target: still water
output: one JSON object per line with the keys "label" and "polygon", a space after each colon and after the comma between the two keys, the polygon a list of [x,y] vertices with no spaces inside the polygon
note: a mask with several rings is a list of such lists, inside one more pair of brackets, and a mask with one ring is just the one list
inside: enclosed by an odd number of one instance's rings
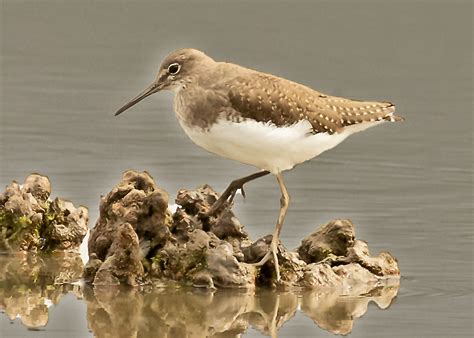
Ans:
{"label": "still water", "polygon": [[[408,120],[403,124],[387,124],[355,135],[334,149],[284,175],[293,201],[280,239],[291,249],[316,227],[334,218],[350,218],[356,225],[357,237],[367,240],[374,253],[386,249],[398,258],[402,273],[401,288],[365,290],[353,295],[256,292],[252,294],[234,292],[198,293],[188,290],[94,290],[53,278],[47,261],[40,263],[43,279],[30,281],[30,269],[37,263],[14,261],[29,268],[12,267],[15,274],[8,272],[12,260],[2,260],[0,332],[1,337],[65,337],[115,336],[139,331],[139,336],[199,336],[202,331],[254,337],[276,333],[281,337],[317,337],[351,332],[353,337],[426,337],[470,336],[473,332],[473,146],[472,1],[362,1],[268,2],[96,1],[1,1],[0,186],[4,186],[14,179],[20,180],[33,171],[50,176],[54,194],[89,207],[92,226],[98,214],[99,195],[107,193],[126,169],[146,170],[172,195],[181,187],[194,187],[207,182],[221,191],[231,179],[250,173],[255,169],[213,156],[193,145],[179,128],[172,112],[171,93],[157,94],[115,119],[113,112],[152,81],[161,59],[171,50],[181,47],[200,48],[213,57],[284,76],[333,95],[396,102],[399,114]],[[279,193],[275,180],[268,176],[246,186],[247,200],[238,199],[235,211],[253,239],[272,231],[279,206]],[[25,308],[21,311],[5,311],[7,302]]]}
{"label": "still water", "polygon": [[[370,302],[380,309],[389,308],[398,293],[398,282],[384,285],[361,285],[344,293],[333,290],[306,290],[287,292],[279,292],[263,289],[255,291],[233,290],[223,290],[213,291],[171,287],[120,288],[112,287],[93,287],[76,282],[81,275],[83,265],[80,257],[58,255],[46,258],[18,255],[13,258],[0,255],[0,307],[6,316],[16,325],[15,320],[30,329],[30,336],[42,331],[48,336],[56,336],[57,330],[49,330],[48,322],[54,323],[57,319],[55,308],[64,307],[64,303],[70,302],[86,304],[87,326],[96,337],[233,337],[241,333],[252,331],[273,337],[277,336],[279,330],[285,330],[293,336],[300,333],[291,328],[294,316],[300,314],[317,328],[336,334],[346,334],[351,332],[355,322],[367,312]],[[67,331],[69,335],[83,335],[84,328],[75,328],[79,321],[75,318],[64,322],[61,332]],[[10,335],[10,331],[6,329],[5,334]]]}

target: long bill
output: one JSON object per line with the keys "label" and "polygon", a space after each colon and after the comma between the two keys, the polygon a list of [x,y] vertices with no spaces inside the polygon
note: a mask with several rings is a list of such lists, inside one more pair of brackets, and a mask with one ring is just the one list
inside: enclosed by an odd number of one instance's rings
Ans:
{"label": "long bill", "polygon": [[116,112],[115,115],[116,116],[133,106],[145,98],[161,90],[161,86],[158,84],[154,82],[152,84],[139,94],[133,98]]}

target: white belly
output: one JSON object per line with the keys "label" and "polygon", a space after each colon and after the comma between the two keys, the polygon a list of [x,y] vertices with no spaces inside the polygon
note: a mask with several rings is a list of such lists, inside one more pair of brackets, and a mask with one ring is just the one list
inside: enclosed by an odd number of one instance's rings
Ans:
{"label": "white belly", "polygon": [[273,124],[249,120],[238,123],[225,120],[220,120],[207,131],[197,128],[191,128],[183,124],[181,126],[194,143],[214,154],[275,173],[290,169],[299,164],[315,157],[325,151],[334,147],[351,134],[368,128],[382,122],[380,121],[358,124],[344,128],[341,133],[337,133],[332,135],[325,133],[311,134],[311,124],[307,121],[301,121],[293,125],[285,127],[277,127]]}

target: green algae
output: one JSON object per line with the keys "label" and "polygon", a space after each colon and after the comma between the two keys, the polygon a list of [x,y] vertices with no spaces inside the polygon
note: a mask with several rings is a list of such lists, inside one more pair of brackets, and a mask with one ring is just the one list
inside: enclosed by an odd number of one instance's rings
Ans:
{"label": "green algae", "polygon": [[0,233],[0,250],[11,250],[26,249],[36,247],[35,243],[39,242],[40,236],[40,230],[41,224],[35,224],[30,217],[23,215],[20,216],[6,210],[0,210],[0,229],[2,230]]}
{"label": "green algae", "polygon": [[33,221],[32,216],[24,215],[18,215],[8,210],[0,209],[0,241],[0,250],[18,251],[19,250],[40,250],[46,253],[53,251],[57,242],[51,239],[48,234],[52,225],[56,224],[60,216],[51,209],[51,202],[48,201],[43,204],[45,210],[41,217],[41,221]]}

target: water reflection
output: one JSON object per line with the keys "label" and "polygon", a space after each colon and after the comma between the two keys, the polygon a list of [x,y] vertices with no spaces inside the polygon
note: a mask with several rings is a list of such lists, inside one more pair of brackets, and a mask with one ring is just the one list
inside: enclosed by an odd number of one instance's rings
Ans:
{"label": "water reflection", "polygon": [[250,326],[265,335],[276,337],[278,329],[291,320],[299,309],[321,328],[336,334],[347,334],[351,332],[354,320],[364,315],[368,309],[368,304],[372,301],[382,309],[388,308],[398,292],[398,284],[393,285],[377,286],[361,295],[357,289],[354,293],[344,295],[338,292],[328,292],[328,290],[316,290],[300,292],[276,292],[269,290],[250,292],[223,290],[208,292],[185,289],[156,289],[140,292],[135,289],[116,288],[116,289],[86,288],[84,295],[88,309],[87,318],[91,329],[97,337],[194,337],[198,336],[219,337],[232,337],[246,332]]}
{"label": "water reflection", "polygon": [[46,326],[48,322],[48,306],[59,304],[61,297],[70,291],[80,297],[81,291],[77,285],[72,285],[71,282],[76,281],[82,276],[83,262],[78,254],[54,254],[46,257],[35,255],[17,254],[13,255],[0,255],[0,309],[11,321],[18,317],[24,325],[32,329]]}
{"label": "water reflection", "polygon": [[399,284],[379,286],[375,287],[366,293],[359,292],[363,290],[353,290],[355,291],[345,295],[334,293],[323,293],[314,291],[303,294],[301,305],[302,312],[312,319],[320,328],[336,334],[346,335],[352,331],[354,321],[366,313],[370,302],[374,302],[380,309],[387,309],[392,303],[398,292]]}
{"label": "water reflection", "polygon": [[316,325],[323,329],[336,334],[347,334],[351,332],[354,321],[366,313],[370,302],[374,302],[382,310],[390,306],[398,291],[398,283],[390,285],[366,285],[348,290],[317,290],[278,292],[270,290],[259,290],[252,292],[237,290],[225,290],[209,291],[184,288],[156,288],[90,287],[71,283],[80,279],[83,266],[79,256],[64,256],[46,257],[20,255],[13,257],[0,255],[0,309],[12,320],[19,317],[24,325],[30,328],[48,327],[48,307],[58,305],[62,296],[69,292],[86,302],[88,327],[96,337],[234,337],[245,332],[251,327],[268,336],[276,337],[278,330],[294,317],[298,311],[311,318]]}

